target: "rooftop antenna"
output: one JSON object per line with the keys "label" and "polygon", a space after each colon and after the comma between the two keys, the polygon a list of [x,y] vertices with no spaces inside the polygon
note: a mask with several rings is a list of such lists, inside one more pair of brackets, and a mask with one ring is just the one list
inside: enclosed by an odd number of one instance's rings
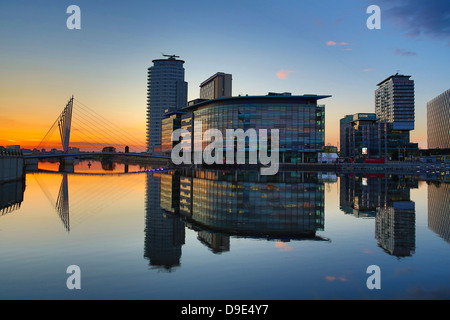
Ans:
{"label": "rooftop antenna", "polygon": [[175,55],[171,55],[161,54],[165,57],[168,57],[170,59],[181,58],[179,56]]}

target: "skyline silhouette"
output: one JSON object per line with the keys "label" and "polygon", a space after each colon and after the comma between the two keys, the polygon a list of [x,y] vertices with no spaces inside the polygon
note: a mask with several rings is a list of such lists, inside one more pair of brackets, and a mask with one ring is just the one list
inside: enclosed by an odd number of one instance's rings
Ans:
{"label": "skyline silhouette", "polygon": [[[2,40],[0,88],[0,146],[18,144],[25,148],[37,145],[60,111],[63,103],[72,94],[115,123],[120,123],[122,128],[145,143],[146,107],[146,72],[153,59],[161,57],[161,52],[178,54],[184,60],[188,85],[188,100],[198,98],[199,86],[204,79],[217,72],[233,73],[234,95],[258,95],[275,92],[331,94],[333,98],[326,103],[326,144],[338,145],[339,119],[348,114],[374,111],[374,92],[379,81],[397,72],[411,75],[416,83],[416,128],[411,134],[411,141],[419,143],[419,148],[426,148],[426,102],[448,89],[450,68],[446,61],[450,48],[449,20],[450,4],[444,1],[430,1],[425,4],[416,0],[402,1],[378,1],[377,5],[381,8],[381,30],[369,30],[366,26],[368,1],[347,1],[343,4],[325,0],[319,3],[295,2],[230,1],[224,6],[206,1],[191,3],[173,1],[170,6],[142,1],[102,4],[81,0],[76,3],[81,9],[81,30],[69,30],[66,26],[68,4],[3,1],[0,5]],[[217,28],[207,28],[214,24]]]}

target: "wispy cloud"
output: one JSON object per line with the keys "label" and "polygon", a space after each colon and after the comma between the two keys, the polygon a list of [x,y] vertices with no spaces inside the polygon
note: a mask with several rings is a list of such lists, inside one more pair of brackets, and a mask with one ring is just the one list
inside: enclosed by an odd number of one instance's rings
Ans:
{"label": "wispy cloud", "polygon": [[325,280],[329,282],[333,282],[337,280],[342,281],[340,282],[345,282],[349,281],[348,277],[344,275],[342,276],[337,277],[335,276],[327,275],[326,277],[325,275]]}
{"label": "wispy cloud", "polygon": [[374,71],[374,69],[368,68],[361,70],[364,72],[369,72]]}
{"label": "wispy cloud", "polygon": [[276,73],[276,74],[278,78],[283,80],[287,78],[289,74],[296,72],[292,70],[281,70],[277,72]]}
{"label": "wispy cloud", "polygon": [[330,40],[326,42],[326,45],[329,46],[347,46],[351,44],[347,42],[338,42],[331,40]]}
{"label": "wispy cloud", "polygon": [[313,19],[314,24],[319,27],[323,27],[324,25],[323,21],[322,21],[318,19]]}
{"label": "wispy cloud", "polygon": [[403,50],[401,49],[395,49],[394,54],[400,56],[416,56],[417,54],[416,52]]}
{"label": "wispy cloud", "polygon": [[383,16],[389,22],[395,25],[400,31],[405,33],[405,35],[416,38],[422,38],[427,37],[450,40],[450,1],[444,0],[430,0],[426,1],[420,0],[379,0]]}

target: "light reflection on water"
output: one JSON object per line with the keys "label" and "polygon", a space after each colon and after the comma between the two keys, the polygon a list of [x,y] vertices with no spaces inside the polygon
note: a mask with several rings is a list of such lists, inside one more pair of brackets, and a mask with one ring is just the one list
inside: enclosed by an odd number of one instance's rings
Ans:
{"label": "light reflection on water", "polygon": [[[74,174],[42,173],[27,174],[26,180],[1,185],[0,220],[0,299],[140,298],[156,299],[448,299],[450,295],[449,249],[450,235],[450,183],[422,181],[418,177],[379,174],[347,175],[337,177],[333,174],[294,172],[282,172],[275,177],[261,176],[254,172],[198,171],[158,171],[154,168],[92,161],[76,164]],[[82,290],[71,291],[66,288],[66,267],[74,264],[80,266],[82,273]],[[370,290],[366,288],[367,266],[380,265],[382,290]],[[58,171],[57,164],[46,163],[39,168],[48,171]]]}

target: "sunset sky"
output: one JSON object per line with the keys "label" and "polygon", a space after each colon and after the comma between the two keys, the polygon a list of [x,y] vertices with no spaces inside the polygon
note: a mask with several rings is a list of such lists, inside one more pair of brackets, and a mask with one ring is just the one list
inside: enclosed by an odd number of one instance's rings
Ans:
{"label": "sunset sky", "polygon": [[[346,115],[361,112],[374,112],[374,92],[378,83],[396,72],[413,76],[416,94],[416,128],[410,138],[426,149],[426,102],[450,88],[450,2],[446,0],[368,1],[364,0],[272,1],[260,0],[220,1],[208,0],[178,1],[99,1],[1,0],[0,6],[0,146],[17,144],[31,149],[38,145],[72,96],[140,141],[144,150],[145,138],[147,70],[153,59],[161,58],[161,53],[178,55],[184,60],[189,100],[198,98],[200,82],[219,71],[233,74],[233,94],[265,95],[269,92],[291,92],[295,94],[325,94],[333,96],[322,101],[326,106],[326,142],[337,146],[339,139],[339,119]],[[81,30],[68,30],[66,8],[73,3],[81,8]],[[381,30],[369,30],[366,25],[368,6],[373,4],[381,7]]]}

